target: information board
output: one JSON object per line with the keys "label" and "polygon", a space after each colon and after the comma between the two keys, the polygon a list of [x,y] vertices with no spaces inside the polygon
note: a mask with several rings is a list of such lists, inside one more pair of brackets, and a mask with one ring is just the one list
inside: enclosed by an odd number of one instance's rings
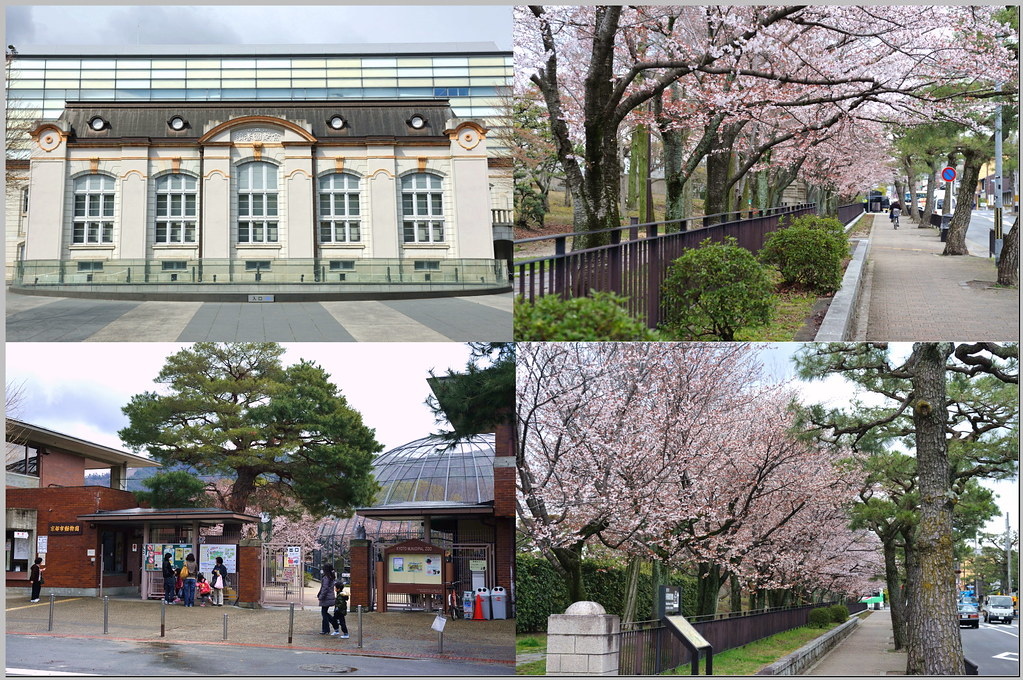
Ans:
{"label": "information board", "polygon": [[443,557],[439,554],[405,554],[401,555],[390,555],[388,565],[388,583],[414,584],[442,584],[442,576]]}
{"label": "information board", "polygon": [[184,565],[185,558],[192,550],[191,544],[181,544],[149,543],[143,545],[143,563],[145,571],[162,571],[163,555],[169,552],[172,556],[171,561],[176,570]]}
{"label": "information board", "polygon": [[199,564],[199,570],[210,579],[209,575],[216,563],[216,557],[221,557],[229,573],[236,573],[237,549],[237,545],[231,544],[204,544],[200,545]]}

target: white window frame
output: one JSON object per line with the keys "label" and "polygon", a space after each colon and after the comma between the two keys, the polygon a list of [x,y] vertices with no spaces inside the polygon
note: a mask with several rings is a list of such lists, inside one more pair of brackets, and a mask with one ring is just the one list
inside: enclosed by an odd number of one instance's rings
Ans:
{"label": "white window frame", "polygon": [[92,173],[75,178],[73,186],[72,219],[72,243],[76,245],[85,245],[113,243],[113,230],[116,195],[115,179],[107,175]]}
{"label": "white window frame", "polygon": [[191,176],[183,173],[170,173],[156,178],[156,196],[154,209],[155,219],[154,242],[161,244],[185,243],[192,244],[197,243],[198,203],[197,179]]}
{"label": "white window frame", "polygon": [[445,237],[443,203],[444,196],[443,187],[443,178],[435,174],[423,172],[409,173],[401,177],[401,186],[400,207],[402,218],[402,242],[408,244],[435,243],[444,243]]}
{"label": "white window frame", "polygon": [[263,243],[279,243],[280,212],[279,207],[278,166],[264,161],[249,161],[238,166],[238,188],[236,193],[237,221],[237,240],[238,244]]}
{"label": "white window frame", "polygon": [[330,243],[361,242],[361,204],[360,177],[350,173],[331,173],[320,177],[318,187],[319,239],[320,243]]}

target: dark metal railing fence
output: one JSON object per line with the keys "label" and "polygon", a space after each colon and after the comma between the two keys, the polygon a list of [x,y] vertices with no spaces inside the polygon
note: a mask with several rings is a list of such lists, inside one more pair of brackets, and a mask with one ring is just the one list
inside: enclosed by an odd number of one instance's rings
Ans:
{"label": "dark metal railing fence", "polygon": [[849,222],[860,214],[864,212],[864,202],[859,202],[861,203],[850,204],[837,207],[837,219],[844,225],[849,223]]}
{"label": "dark metal railing fence", "polygon": [[[836,603],[828,602],[815,604],[775,608],[765,611],[750,612],[739,615],[732,613],[717,614],[712,617],[695,617],[687,620],[711,645],[715,654],[744,645],[775,634],[807,625],[810,610]],[[619,675],[643,675],[656,674],[691,663],[690,653],[661,620],[634,622],[625,626],[619,634]],[[846,603],[851,615],[867,608],[863,603]]]}
{"label": "dark metal railing fence", "polygon": [[[740,246],[754,252],[761,249],[768,234],[778,229],[780,218],[791,219],[816,212],[813,203],[762,210],[725,213],[671,221],[631,225],[590,232],[578,232],[517,240],[516,244],[553,240],[556,253],[516,263],[514,285],[517,293],[530,302],[543,295],[558,294],[566,298],[587,296],[592,291],[609,291],[626,298],[626,306],[631,316],[644,318],[649,327],[654,328],[662,321],[661,288],[669,265],[687,249],[696,247],[706,238],[719,243],[729,236],[734,237]],[[570,251],[570,240],[595,233],[608,233],[611,241],[609,245]],[[665,233],[669,228],[678,230]]]}

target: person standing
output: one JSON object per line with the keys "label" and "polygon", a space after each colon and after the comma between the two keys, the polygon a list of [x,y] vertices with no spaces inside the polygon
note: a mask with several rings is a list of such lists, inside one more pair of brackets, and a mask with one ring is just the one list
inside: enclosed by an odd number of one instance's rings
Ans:
{"label": "person standing", "polygon": [[[338,625],[330,611],[330,607],[336,604],[334,568],[329,564],[322,567],[321,572],[321,585],[317,596],[321,611],[322,623],[320,635],[339,635]],[[334,632],[330,631],[333,626]]]}
{"label": "person standing", "polygon": [[181,571],[181,575],[183,582],[183,603],[185,607],[194,607],[194,603],[196,588],[198,566],[195,559],[194,554],[190,553],[186,557],[185,562]]}
{"label": "person standing", "polygon": [[349,597],[344,592],[345,584],[339,579],[335,585],[336,595],[334,614],[334,624],[339,627],[341,632],[340,638],[344,639],[349,638],[349,632],[347,628],[345,619],[348,608]]}
{"label": "person standing", "polygon": [[30,602],[35,603],[39,602],[41,587],[44,581],[42,572],[46,570],[42,564],[43,560],[41,557],[37,557],[30,569],[31,595]]}
{"label": "person standing", "polygon": [[164,599],[169,604],[173,604],[175,599],[176,577],[175,569],[171,561],[172,553],[165,553],[162,566],[162,571],[164,583]]}
{"label": "person standing", "polygon": [[213,606],[223,606],[223,594],[226,583],[227,570],[222,557],[218,556],[215,559],[215,565],[211,572],[212,602]]}

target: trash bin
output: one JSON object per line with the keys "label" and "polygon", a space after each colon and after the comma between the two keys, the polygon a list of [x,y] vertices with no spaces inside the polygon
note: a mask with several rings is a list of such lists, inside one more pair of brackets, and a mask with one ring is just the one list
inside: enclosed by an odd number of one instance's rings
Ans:
{"label": "trash bin", "polygon": [[940,242],[947,242],[947,237],[950,226],[950,223],[952,219],[952,215],[941,215],[940,234]]}
{"label": "trash bin", "polygon": [[463,610],[464,619],[472,619],[474,607],[475,595],[474,591],[463,591],[463,598],[462,602]]}
{"label": "trash bin", "polygon": [[[482,613],[482,618],[488,620],[492,618],[491,613],[491,605],[490,607],[491,594],[490,590],[484,587],[480,587],[475,590],[474,594],[474,598],[479,600]],[[478,618],[478,615],[474,614],[474,618]]]}
{"label": "trash bin", "polygon": [[491,592],[491,610],[493,619],[507,619],[507,591],[502,587],[496,586]]}
{"label": "trash bin", "polygon": [[871,199],[870,202],[870,212],[881,212],[881,203],[880,199]]}

